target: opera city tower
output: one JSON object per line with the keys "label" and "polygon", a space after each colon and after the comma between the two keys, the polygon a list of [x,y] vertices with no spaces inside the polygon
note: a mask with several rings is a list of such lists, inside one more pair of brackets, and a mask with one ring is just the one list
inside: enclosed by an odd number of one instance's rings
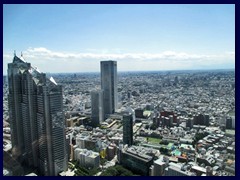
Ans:
{"label": "opera city tower", "polygon": [[65,127],[63,109],[62,87],[56,83],[53,78],[47,78],[45,73],[40,72],[37,68],[34,68],[21,57],[20,58],[14,55],[13,62],[8,64],[8,74],[9,94],[8,93],[10,125],[11,129],[12,153],[13,157],[22,164],[29,166],[37,167],[41,175],[48,175],[53,176],[58,175],[58,173],[67,169],[67,153],[65,137]]}

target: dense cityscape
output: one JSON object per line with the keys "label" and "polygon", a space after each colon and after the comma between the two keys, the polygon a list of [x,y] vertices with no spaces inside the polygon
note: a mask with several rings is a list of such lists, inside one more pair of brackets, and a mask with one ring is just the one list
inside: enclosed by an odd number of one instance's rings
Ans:
{"label": "dense cityscape", "polygon": [[102,61],[96,66],[100,66],[100,73],[61,73],[57,74],[43,73],[31,63],[31,59],[25,60],[22,54],[19,58],[15,53],[12,62],[8,64],[8,75],[3,77],[3,156],[4,162],[3,175],[34,176],[166,176],[235,176],[235,70],[209,70],[118,72],[117,67],[117,61],[111,60]]}

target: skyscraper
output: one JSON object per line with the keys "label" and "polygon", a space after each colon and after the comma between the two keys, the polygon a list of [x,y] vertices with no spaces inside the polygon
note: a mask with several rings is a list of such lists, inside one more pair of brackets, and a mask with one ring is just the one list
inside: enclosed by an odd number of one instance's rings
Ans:
{"label": "skyscraper", "polygon": [[128,144],[129,146],[133,145],[133,118],[132,114],[128,112],[124,112],[123,115],[123,144]]}
{"label": "skyscraper", "polygon": [[99,125],[104,119],[103,112],[104,114],[103,109],[104,111],[103,106],[103,91],[101,90],[99,91],[92,91],[91,94],[91,108],[92,116],[91,114],[92,125],[95,126]]}
{"label": "skyscraper", "polygon": [[115,61],[111,61],[111,60],[109,61],[101,61],[101,88],[103,91],[103,101],[104,113],[104,117],[105,119],[106,115],[114,113],[117,108],[117,97],[118,99],[117,92],[117,62]]}
{"label": "skyscraper", "polygon": [[9,105],[9,113],[11,132],[11,138],[13,150],[12,154],[20,163],[24,163],[30,166],[36,166],[42,175],[56,175],[60,172],[67,169],[67,155],[65,137],[65,131],[62,98],[62,87],[56,83],[52,76],[50,79],[46,78],[46,74],[42,73],[36,68],[34,68],[21,57],[20,58],[14,55],[13,62],[8,64],[8,75],[9,93],[8,97]]}
{"label": "skyscraper", "polygon": [[12,149],[12,154],[14,158],[21,162],[25,161],[26,164],[31,165],[37,166],[37,157],[36,150],[35,142],[37,142],[36,108],[35,106],[36,98],[36,94],[34,97],[33,92],[35,89],[34,85],[31,79],[31,76],[28,70],[32,69],[30,63],[25,63],[21,56],[21,59],[14,55],[13,63],[8,64],[8,80],[9,92],[8,97],[9,113],[11,132],[11,138],[13,150]]}

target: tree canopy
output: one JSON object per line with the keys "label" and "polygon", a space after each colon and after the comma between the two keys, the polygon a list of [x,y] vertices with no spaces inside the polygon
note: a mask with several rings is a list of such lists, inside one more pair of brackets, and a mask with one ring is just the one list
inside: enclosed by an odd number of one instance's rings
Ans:
{"label": "tree canopy", "polygon": [[113,166],[106,169],[101,175],[102,176],[133,176],[134,174],[130,171],[122,166],[118,165],[114,166]]}

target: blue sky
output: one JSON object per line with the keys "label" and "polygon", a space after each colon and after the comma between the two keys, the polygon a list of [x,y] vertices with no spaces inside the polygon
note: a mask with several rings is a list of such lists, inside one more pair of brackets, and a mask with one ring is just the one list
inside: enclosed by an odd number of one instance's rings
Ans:
{"label": "blue sky", "polygon": [[100,71],[100,60],[113,59],[118,61],[118,71],[145,70],[198,69],[208,69],[231,68],[235,68],[235,5],[168,5],[164,4],[152,5],[133,5],[128,5],[3,5],[3,73],[5,74],[7,67],[7,63],[11,62],[13,57],[13,51],[16,50],[19,57],[22,50],[24,58],[34,66],[38,66],[43,72],[83,72]]}

